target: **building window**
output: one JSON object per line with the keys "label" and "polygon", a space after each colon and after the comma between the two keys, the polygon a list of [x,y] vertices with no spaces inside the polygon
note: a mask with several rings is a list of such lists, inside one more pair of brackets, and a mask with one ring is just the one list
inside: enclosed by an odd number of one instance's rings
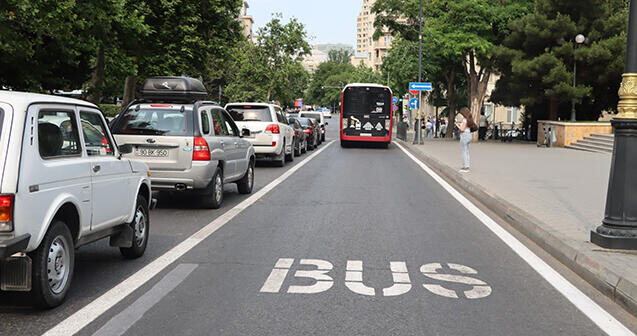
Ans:
{"label": "building window", "polygon": [[507,123],[516,122],[517,122],[518,116],[518,108],[516,107],[507,107]]}
{"label": "building window", "polygon": [[487,103],[482,106],[482,113],[483,111],[486,118],[487,116],[487,119],[492,119],[493,110],[495,105]]}

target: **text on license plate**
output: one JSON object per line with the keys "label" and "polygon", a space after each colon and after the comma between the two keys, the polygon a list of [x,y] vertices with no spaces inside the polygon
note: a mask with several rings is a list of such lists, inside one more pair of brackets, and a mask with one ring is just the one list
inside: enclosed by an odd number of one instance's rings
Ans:
{"label": "text on license plate", "polygon": [[168,150],[166,149],[155,149],[137,148],[136,154],[137,156],[152,157],[168,157]]}

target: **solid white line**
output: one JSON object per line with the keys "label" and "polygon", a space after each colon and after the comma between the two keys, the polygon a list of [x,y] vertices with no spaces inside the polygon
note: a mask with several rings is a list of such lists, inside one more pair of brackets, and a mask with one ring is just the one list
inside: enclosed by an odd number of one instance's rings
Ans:
{"label": "solid white line", "polygon": [[552,268],[512,235],[505,230],[431,169],[398,143],[394,143],[409,157],[480,221],[517,254],[539,274],[602,330],[609,335],[631,335],[636,335],[626,327]]}
{"label": "solid white line", "polygon": [[163,298],[185,280],[198,266],[197,264],[180,264],[166,275],[146,293],[139,298],[132,304],[111,319],[92,335],[95,336],[118,336],[122,335],[138,321],[144,316],[144,314],[159,302]]}
{"label": "solid white line", "polygon": [[44,336],[60,336],[73,335],[139,288],[179,258],[189,251],[248,207],[255,203],[330,146],[334,141],[330,141],[317,151],[245,200],[211,222],[197,232],[150,263],[140,270],[70,316],[46,332]]}

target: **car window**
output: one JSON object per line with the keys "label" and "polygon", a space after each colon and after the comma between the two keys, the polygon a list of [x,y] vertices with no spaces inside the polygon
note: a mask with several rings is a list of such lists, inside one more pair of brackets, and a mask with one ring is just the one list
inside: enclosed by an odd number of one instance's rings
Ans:
{"label": "car window", "polygon": [[287,122],[286,122],[284,117],[283,116],[279,110],[278,112],[277,110],[276,115],[278,122],[287,124]]}
{"label": "car window", "polygon": [[193,111],[186,109],[182,112],[180,108],[170,108],[170,105],[157,104],[161,107],[138,108],[131,108],[118,118],[114,124],[112,129],[114,134],[162,135],[167,136],[189,136],[193,135]]}
{"label": "car window", "polygon": [[303,118],[304,117],[311,118],[315,119],[320,122],[322,114],[320,113],[302,113]]}
{"label": "car window", "polygon": [[223,117],[222,111],[221,111],[217,109],[214,109],[210,111],[211,114],[213,127],[215,135],[222,136],[228,136],[229,134],[227,127],[227,125]]}
{"label": "car window", "polygon": [[38,146],[41,157],[45,159],[72,156],[81,156],[81,148],[75,115],[74,111],[41,110],[38,115]]}
{"label": "car window", "polygon": [[268,122],[272,121],[272,117],[269,108],[266,106],[239,105],[238,105],[233,106],[228,106],[227,109],[229,113],[233,120],[238,122],[243,121],[261,121]]}
{"label": "car window", "polygon": [[100,115],[94,112],[80,111],[81,126],[87,153],[90,156],[114,156],[114,148],[110,140],[105,132],[106,127]]}
{"label": "car window", "polygon": [[230,136],[239,136],[240,134],[238,128],[228,113],[223,113],[223,115],[226,125],[228,132]]}
{"label": "car window", "polygon": [[202,133],[208,135],[210,134],[210,121],[206,110],[201,110],[200,114],[201,118],[201,121]]}

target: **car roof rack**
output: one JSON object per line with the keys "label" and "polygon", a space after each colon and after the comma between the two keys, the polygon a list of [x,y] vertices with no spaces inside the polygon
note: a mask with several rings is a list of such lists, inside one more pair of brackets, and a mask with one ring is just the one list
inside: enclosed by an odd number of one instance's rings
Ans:
{"label": "car roof rack", "polygon": [[196,101],[208,99],[208,94],[206,88],[200,80],[194,78],[182,76],[159,76],[146,79],[142,85],[141,96],[145,101],[178,102],[194,103]]}

